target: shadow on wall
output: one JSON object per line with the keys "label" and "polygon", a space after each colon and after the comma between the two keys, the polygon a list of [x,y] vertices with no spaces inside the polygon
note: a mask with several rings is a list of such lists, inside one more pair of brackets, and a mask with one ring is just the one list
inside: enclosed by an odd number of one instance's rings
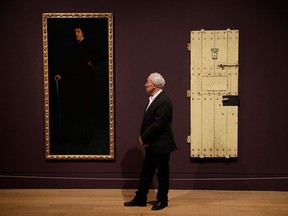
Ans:
{"label": "shadow on wall", "polygon": [[144,153],[140,148],[134,147],[126,151],[123,159],[121,163],[122,171],[122,177],[124,178],[124,182],[122,188],[123,189],[136,189],[138,186],[138,179],[140,175],[141,170],[144,157]]}
{"label": "shadow on wall", "polygon": [[[133,147],[126,152],[123,159],[121,163],[122,171],[122,176],[124,179],[122,189],[135,189],[135,191],[132,191],[133,194],[131,194],[123,193],[123,196],[124,200],[129,200],[134,198],[135,194],[136,191],[138,187],[139,179],[142,168],[144,156],[144,148],[142,151],[141,149],[137,147]],[[155,193],[152,189],[149,193],[150,197],[151,193]],[[154,188],[154,184],[153,182],[150,188]]]}

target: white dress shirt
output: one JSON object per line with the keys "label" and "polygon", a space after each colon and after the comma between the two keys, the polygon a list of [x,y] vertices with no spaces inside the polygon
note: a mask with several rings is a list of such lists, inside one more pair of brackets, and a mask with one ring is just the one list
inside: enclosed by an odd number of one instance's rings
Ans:
{"label": "white dress shirt", "polygon": [[149,102],[146,108],[146,112],[147,110],[151,104],[155,99],[163,90],[162,89],[160,90],[155,94],[154,95],[149,97]]}

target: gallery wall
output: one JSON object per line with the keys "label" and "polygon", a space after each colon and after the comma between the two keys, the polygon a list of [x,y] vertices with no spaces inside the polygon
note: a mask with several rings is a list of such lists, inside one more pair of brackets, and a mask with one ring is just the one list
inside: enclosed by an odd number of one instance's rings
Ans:
{"label": "gallery wall", "polygon": [[[0,2],[1,50],[1,77],[0,94],[1,98],[0,167],[0,188],[136,188],[144,152],[138,141],[139,130],[147,97],[144,86],[147,76],[154,71],[160,72],[166,79],[165,91],[170,95],[174,105],[173,129],[179,150],[172,153],[170,162],[171,188],[178,189],[220,189],[255,190],[288,190],[288,175],[287,90],[288,76],[287,72],[288,43],[287,2],[283,0],[268,1],[254,0],[249,1],[231,0],[214,1],[210,0],[197,1],[192,0],[167,1],[103,0],[64,0],[60,1],[50,0],[5,0]],[[46,161],[45,156],[43,44],[42,35],[42,16],[43,12],[65,13],[78,12],[113,13],[114,18],[115,132],[115,161]],[[238,158],[233,160],[221,159],[190,159],[190,147],[186,139],[190,132],[189,100],[185,95],[190,86],[189,55],[186,46],[189,41],[189,35],[191,30],[224,30],[228,28],[239,30],[239,95],[241,103],[239,110],[239,131]]]}

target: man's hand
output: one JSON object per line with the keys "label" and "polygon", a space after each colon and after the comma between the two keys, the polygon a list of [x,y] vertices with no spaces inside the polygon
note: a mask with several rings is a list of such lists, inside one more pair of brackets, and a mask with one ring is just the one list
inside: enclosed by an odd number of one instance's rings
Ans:
{"label": "man's hand", "polygon": [[140,136],[139,138],[140,144],[144,147],[149,147],[149,145],[148,144],[144,144]]}

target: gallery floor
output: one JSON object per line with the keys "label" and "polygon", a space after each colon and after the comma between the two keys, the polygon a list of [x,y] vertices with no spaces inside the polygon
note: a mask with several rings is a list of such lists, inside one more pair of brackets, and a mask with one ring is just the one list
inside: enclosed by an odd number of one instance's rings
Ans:
{"label": "gallery floor", "polygon": [[169,206],[163,210],[155,211],[151,210],[151,202],[155,201],[156,191],[152,190],[149,194],[149,204],[145,207],[124,207],[123,202],[133,198],[135,190],[95,189],[32,189],[2,189],[0,192],[0,216],[82,216],[150,216],[159,215],[164,216],[168,215],[187,216],[244,216],[288,216],[288,192],[243,191],[226,191],[182,190],[171,190],[169,194]]}

